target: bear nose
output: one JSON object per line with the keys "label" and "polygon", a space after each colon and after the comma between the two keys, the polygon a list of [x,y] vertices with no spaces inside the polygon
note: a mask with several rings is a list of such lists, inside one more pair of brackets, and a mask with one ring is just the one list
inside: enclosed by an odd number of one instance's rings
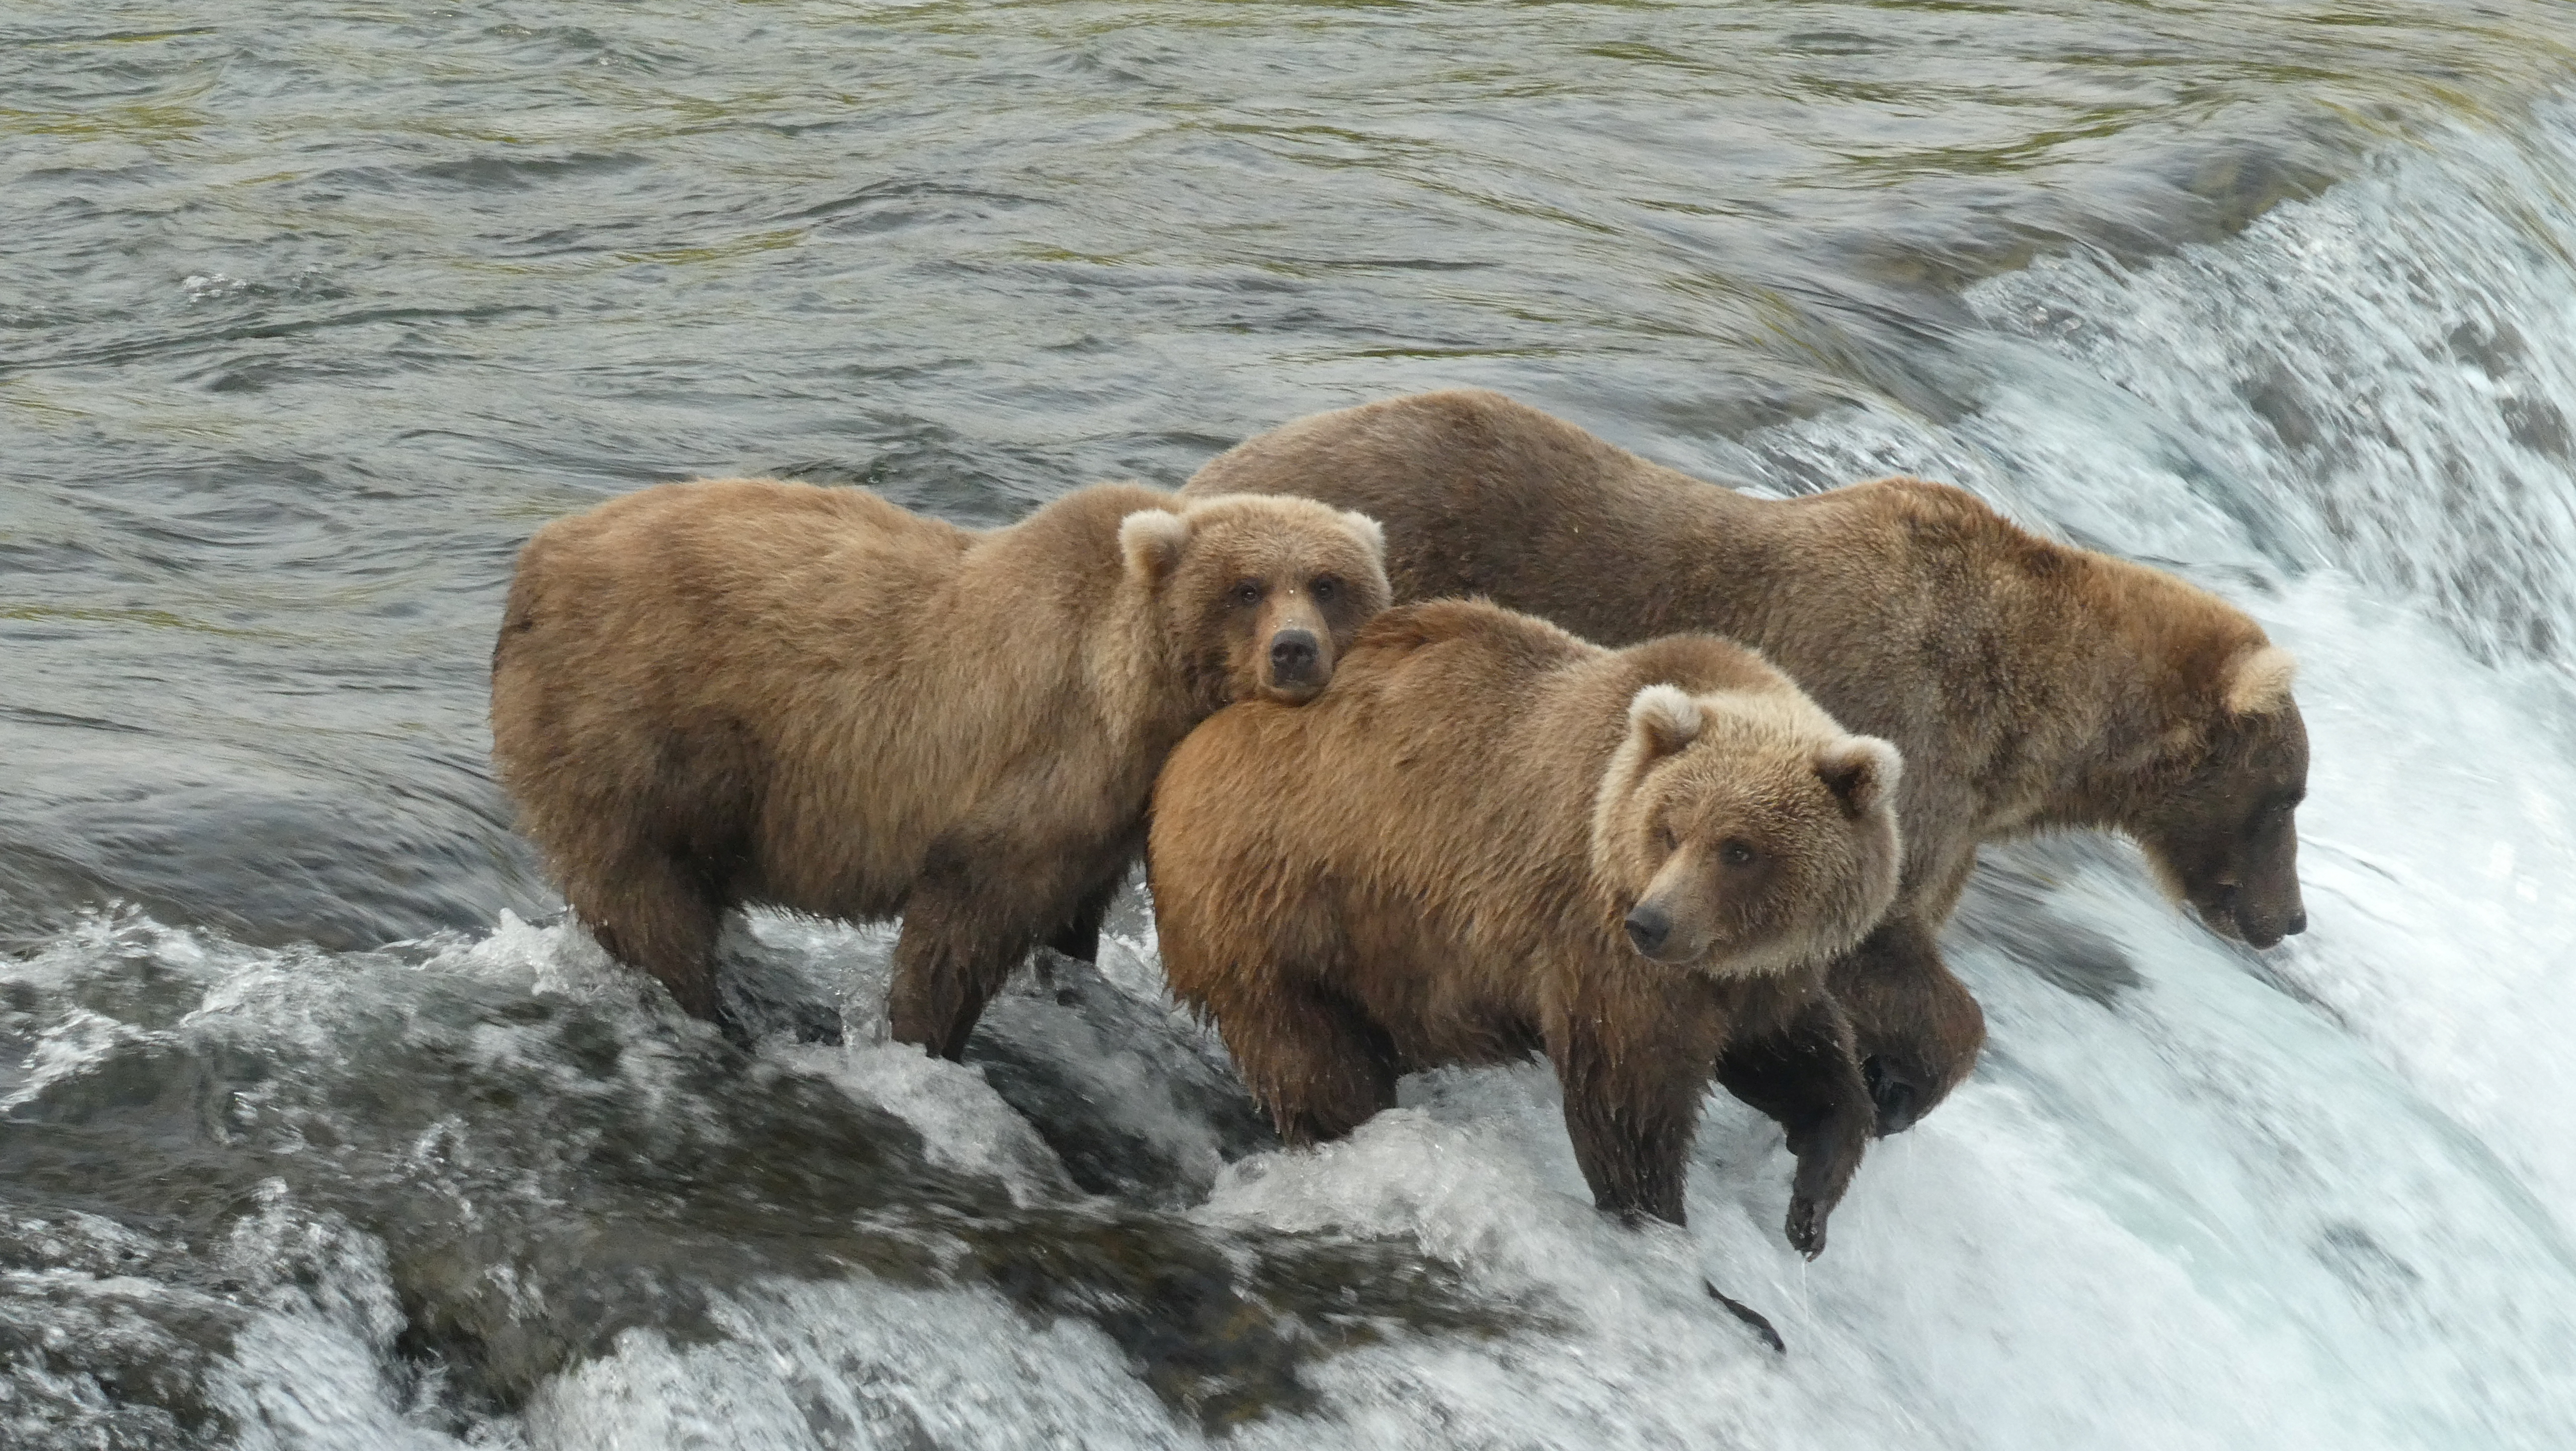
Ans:
{"label": "bear nose", "polygon": [[2302,908],[2293,914],[2284,928],[2285,935],[2298,935],[2304,933],[2308,926],[2307,915]]}
{"label": "bear nose", "polygon": [[1882,1137],[1902,1132],[1911,1126],[1921,1114],[1916,1105],[1922,1096],[1916,1085],[1892,1067],[1883,1056],[1873,1055],[1863,1062],[1862,1069],[1867,1090],[1876,1110],[1875,1134]]}
{"label": "bear nose", "polygon": [[1668,913],[1652,904],[1640,903],[1625,918],[1625,930],[1638,951],[1651,957],[1668,939],[1672,924]]}
{"label": "bear nose", "polygon": [[1284,679],[1302,679],[1312,672],[1319,658],[1319,644],[1312,632],[1301,629],[1282,630],[1274,637],[1269,654],[1274,676]]}

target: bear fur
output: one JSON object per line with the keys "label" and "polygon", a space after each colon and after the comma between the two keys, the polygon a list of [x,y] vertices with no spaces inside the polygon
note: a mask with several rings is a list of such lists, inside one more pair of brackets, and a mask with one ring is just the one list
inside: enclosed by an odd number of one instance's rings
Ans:
{"label": "bear fur", "polygon": [[1822,981],[1822,964],[1863,937],[1894,897],[1901,857],[1892,799],[1902,771],[1888,743],[1847,733],[1756,654],[1710,635],[1676,635],[1615,652],[1483,601],[1443,600],[1393,609],[1360,631],[1331,693],[1300,711],[1251,700],[1211,717],[1174,752],[1155,791],[1148,859],[1164,969],[1174,993],[1213,1019],[1252,1090],[1292,1145],[1335,1138],[1392,1103],[1399,1074],[1436,1065],[1509,1061],[1543,1050],[1557,1069],[1576,1158],[1603,1211],[1682,1223],[1686,1154],[1710,1077],[1783,1123],[1798,1164],[1787,1237],[1811,1257],[1871,1135],[1872,1111],[1846,1020]]}
{"label": "bear fur", "polygon": [[547,525],[521,553],[494,658],[492,719],[496,773],[579,918],[612,955],[662,981],[686,1011],[721,1022],[712,950],[725,911],[754,902],[855,922],[903,916],[889,1007],[894,1036],[955,1059],[988,998],[1036,943],[1085,945],[1143,842],[1145,808],[1161,760],[1194,723],[1236,698],[1301,702],[1323,689],[1358,626],[1387,603],[1382,534],[1364,516],[1281,497],[1179,499],[1131,484],[1098,484],[1058,498],[1012,526],[980,532],[912,514],[864,490],[740,478],[656,486]]}
{"label": "bear fur", "polygon": [[1386,527],[1398,600],[1480,594],[1611,645],[1700,628],[1752,644],[1845,726],[1894,741],[1908,763],[1898,807],[1908,849],[1902,888],[1887,921],[1827,973],[1856,1030],[1884,1132],[1901,1131],[1943,1098],[1971,1069],[1984,1036],[1982,1011],[1942,962],[1935,942],[1966,884],[1979,843],[2061,828],[2117,829],[2139,842],[2160,884],[2218,933],[2262,948],[2304,928],[2292,812],[2304,793],[2309,754],[2288,657],[2242,611],[2167,574],[2028,534],[1961,489],[1897,477],[1788,500],[1756,499],[1648,462],[1568,423],[1489,391],[1427,393],[1313,416],[1251,439],[1205,465],[1183,493],[1300,492],[1373,515]]}

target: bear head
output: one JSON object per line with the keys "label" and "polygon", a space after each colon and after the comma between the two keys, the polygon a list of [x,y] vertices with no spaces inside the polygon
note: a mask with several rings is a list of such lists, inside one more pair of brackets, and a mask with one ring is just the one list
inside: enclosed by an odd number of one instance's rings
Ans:
{"label": "bear head", "polygon": [[2296,664],[2286,651],[2259,641],[2231,652],[2211,677],[2195,684],[2189,714],[2173,734],[2160,775],[2163,787],[2130,825],[2161,887],[2220,935],[2264,949],[2305,930],[2306,920],[2297,872],[2295,809],[2304,796],[2309,757],[2304,722],[2290,693]]}
{"label": "bear head", "polygon": [[1264,495],[1220,495],[1185,501],[1181,508],[1140,510],[1123,518],[1119,535],[1129,577],[1152,591],[1161,606],[1162,626],[1181,651],[1185,668],[1209,708],[1256,696],[1299,705],[1323,691],[1358,628],[1390,603],[1383,531],[1371,518],[1301,498]]}
{"label": "bear head", "polygon": [[1901,863],[1893,799],[1902,764],[1895,748],[1884,740],[1847,733],[1785,681],[1779,688],[1692,695],[1671,684],[1647,685],[1629,703],[1625,735],[1606,772],[1595,801],[1591,856],[1596,877],[1625,915],[1623,926],[1632,947],[1650,960],[1721,977],[1784,972],[1813,965],[1849,948],[1873,927],[1894,899]]}

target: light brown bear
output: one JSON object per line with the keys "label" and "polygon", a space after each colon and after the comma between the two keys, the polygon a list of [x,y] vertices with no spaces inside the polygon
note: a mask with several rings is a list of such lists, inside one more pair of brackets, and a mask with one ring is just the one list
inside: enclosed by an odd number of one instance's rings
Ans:
{"label": "light brown bear", "polygon": [[653,487],[546,526],[521,553],[494,659],[493,728],[496,772],[578,916],[612,955],[659,978],[687,1012],[722,1022],[711,954],[724,912],[750,902],[859,922],[902,915],[889,1010],[895,1037],[957,1058],[985,1003],[1036,943],[1085,947],[1140,847],[1151,784],[1169,749],[1204,716],[1239,698],[1301,703],[1323,690],[1357,627],[1387,603],[1380,530],[1362,515],[1280,497],[1180,499],[1130,483],[1074,491],[1008,527],[979,532],[911,514],[864,490],[742,478]]}
{"label": "light brown bear", "polygon": [[1445,600],[1396,608],[1361,630],[1329,695],[1298,711],[1252,700],[1210,718],[1174,752],[1155,791],[1148,858],[1164,968],[1175,994],[1213,1018],[1252,1091],[1293,1145],[1335,1138],[1392,1103],[1399,1074],[1442,1064],[1506,1062],[1542,1049],[1557,1069],[1575,1155],[1602,1211],[1682,1223],[1686,1155],[1710,1077],[1781,1122],[1798,1160],[1787,1238],[1811,1257],[1868,1141],[1873,1114],[1845,1018],[1822,982],[1821,965],[1871,929],[1895,893],[1900,851],[1891,800],[1901,765],[1887,742],[1847,733],[1758,655],[1710,635],[1675,635],[1615,652],[1483,601]]}
{"label": "light brown bear", "polygon": [[1984,1039],[1983,1015],[1935,948],[1984,842],[2058,828],[2114,828],[2137,839],[2162,885],[2218,933],[2263,948],[2304,929],[2293,818],[2309,766],[2305,729],[2291,693],[2293,661],[2238,609],[2165,573],[2029,535],[1959,489],[1897,477],[1779,502],[1752,498],[1648,462],[1570,424],[1491,392],[1448,390],[1312,416],[1247,441],[1204,466],[1183,493],[1300,492],[1370,513],[1386,527],[1398,600],[1478,593],[1612,645],[1686,629],[1709,629],[1756,646],[1844,725],[1894,741],[1908,764],[1898,806],[1908,852],[1899,899],[1885,921],[1827,974],[1855,1027],[1883,1133],[1907,1128],[1966,1076]]}

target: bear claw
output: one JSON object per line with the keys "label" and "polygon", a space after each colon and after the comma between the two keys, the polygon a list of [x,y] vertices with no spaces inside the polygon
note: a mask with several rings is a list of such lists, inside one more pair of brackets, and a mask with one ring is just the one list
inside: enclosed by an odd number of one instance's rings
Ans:
{"label": "bear claw", "polygon": [[1825,1214],[1814,1201],[1802,1196],[1792,1200],[1785,1227],[1786,1238],[1806,1259],[1813,1261],[1822,1253],[1826,1245]]}

